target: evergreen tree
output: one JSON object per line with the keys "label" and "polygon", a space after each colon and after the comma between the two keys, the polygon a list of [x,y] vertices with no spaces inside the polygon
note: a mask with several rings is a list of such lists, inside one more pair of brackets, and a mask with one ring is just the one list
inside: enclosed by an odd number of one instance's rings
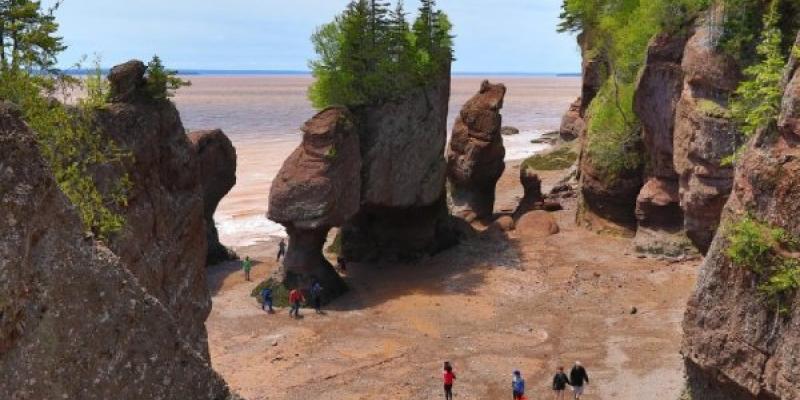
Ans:
{"label": "evergreen tree", "polygon": [[56,55],[66,48],[63,44],[62,38],[54,35],[58,28],[53,12],[59,7],[60,2],[56,2],[50,9],[42,9],[41,1],[21,0],[0,0],[0,67],[4,71],[15,71],[19,69],[25,69],[50,70],[55,66]]}

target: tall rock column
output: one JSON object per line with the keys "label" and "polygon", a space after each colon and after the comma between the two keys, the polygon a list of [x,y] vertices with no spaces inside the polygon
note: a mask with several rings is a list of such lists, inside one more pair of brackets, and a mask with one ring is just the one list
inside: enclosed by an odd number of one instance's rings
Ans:
{"label": "tall rock column", "polygon": [[671,255],[678,255],[687,251],[690,246],[683,230],[683,212],[680,207],[678,176],[673,163],[673,136],[676,108],[683,89],[683,71],[681,65],[684,49],[688,38],[686,34],[667,35],[663,34],[657,36],[650,42],[644,67],[637,83],[634,100],[634,109],[641,122],[643,143],[648,161],[645,172],[645,182],[636,200],[636,216],[638,224],[635,240],[637,251]]}
{"label": "tall rock column", "polygon": [[[759,266],[762,270],[759,274],[749,267],[735,264],[728,255],[731,243],[726,229],[720,228],[700,269],[696,289],[689,301],[683,324],[684,332],[683,353],[691,392],[695,399],[727,400],[781,399],[800,400],[800,290],[788,290],[777,299],[759,289],[775,272],[774,267],[782,263],[774,261]],[[733,191],[723,213],[723,226],[736,222],[746,216],[772,228],[779,228],[795,240],[800,237],[800,105],[800,64],[794,57],[789,64],[781,111],[777,125],[764,129],[752,139],[737,164]],[[798,255],[773,244],[770,251],[789,261],[788,265],[797,271]]]}
{"label": "tall rock column", "polygon": [[720,222],[720,213],[732,189],[733,168],[722,164],[723,159],[736,150],[738,132],[731,120],[727,99],[736,88],[741,77],[739,69],[732,59],[718,50],[716,45],[723,30],[715,28],[722,22],[706,20],[722,13],[710,13],[708,17],[697,24],[695,32],[688,41],[683,55],[682,66],[684,73],[684,83],[681,97],[677,105],[674,132],[674,164],[679,177],[680,201],[685,217],[684,222],[686,233],[698,249],[705,254]]}
{"label": "tall rock column", "polygon": [[361,159],[358,133],[352,114],[344,108],[332,107],[320,112],[303,125],[303,142],[286,160],[274,181],[270,192],[268,218],[285,226],[289,235],[289,244],[284,262],[273,278],[288,288],[307,288],[316,281],[323,285],[326,296],[334,297],[346,290],[345,283],[321,253],[329,230],[348,221],[359,210],[361,187]]}
{"label": "tall rock column", "polygon": [[361,210],[343,229],[342,240],[344,256],[351,261],[414,259],[433,253],[455,243],[448,214],[445,189],[446,173],[445,149],[450,82],[449,73],[427,87],[417,89],[401,100],[354,110],[360,122],[361,137],[362,171]]}
{"label": "tall rock column", "polygon": [[207,249],[204,212],[203,189],[198,174],[197,157],[187,137],[178,112],[173,103],[167,100],[154,100],[146,92],[145,65],[139,61],[131,61],[113,68],[109,75],[112,102],[96,112],[95,121],[98,132],[115,143],[131,156],[123,165],[106,165],[92,172],[100,190],[108,190],[125,175],[132,182],[126,205],[115,210],[125,217],[126,222],[123,230],[109,239],[108,245],[128,267],[142,285],[173,313],[185,338],[201,354],[207,354],[205,321],[210,311],[211,303],[206,281],[205,265]]}
{"label": "tall rock column", "polygon": [[235,147],[221,129],[191,132],[187,135],[198,157],[199,176],[203,189],[204,211],[208,248],[206,264],[212,265],[229,259],[234,255],[220,243],[214,219],[214,214],[219,203],[222,199],[236,184],[236,177],[237,157]]}
{"label": "tall rock column", "polygon": [[489,218],[493,215],[495,195],[495,185],[505,169],[504,157],[505,150],[501,133],[502,117],[500,113],[507,88],[502,84],[492,84],[484,80],[478,93],[465,103],[455,123],[447,152],[448,174],[453,213],[469,220],[475,218]]}

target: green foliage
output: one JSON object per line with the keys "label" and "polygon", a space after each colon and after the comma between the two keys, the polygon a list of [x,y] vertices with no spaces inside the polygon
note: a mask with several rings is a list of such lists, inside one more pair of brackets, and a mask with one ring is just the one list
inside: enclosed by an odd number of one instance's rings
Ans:
{"label": "green foliage", "polygon": [[263,299],[261,297],[261,290],[266,287],[272,288],[273,307],[288,307],[290,306],[288,298],[289,296],[289,289],[279,282],[277,282],[270,278],[258,284],[251,292],[251,296],[256,298],[256,299],[259,304],[263,303]]}
{"label": "green foliage", "polygon": [[52,68],[56,62],[56,55],[65,48],[60,37],[53,36],[59,27],[53,16],[53,8],[43,11],[39,2],[24,0],[0,0],[0,45],[2,56],[0,63],[0,99],[17,104],[21,109],[25,120],[34,132],[43,156],[50,166],[61,190],[76,208],[86,228],[103,238],[121,229],[125,222],[122,216],[112,211],[113,206],[125,206],[131,183],[126,175],[114,183],[107,193],[102,193],[92,179],[91,170],[98,165],[121,162],[128,156],[94,129],[93,110],[104,105],[107,94],[107,85],[100,75],[99,69],[85,80],[87,97],[79,100],[77,108],[68,107],[54,99],[57,92],[75,92],[80,81],[59,73]]}
{"label": "green foliage", "polygon": [[156,54],[148,64],[146,77],[147,83],[146,90],[150,97],[155,100],[165,100],[170,97],[174,97],[174,92],[180,88],[186,86],[191,86],[191,82],[183,80],[177,76],[177,71],[169,70],[164,67],[160,58]]}
{"label": "green foliage", "polygon": [[709,117],[718,118],[728,119],[732,117],[732,112],[724,105],[712,100],[701,98],[696,101],[696,110],[701,113]]}
{"label": "green foliage", "polygon": [[607,182],[611,182],[621,173],[626,170],[633,170],[639,167],[643,161],[639,149],[640,133],[639,122],[633,110],[634,83],[615,84],[613,76],[606,81],[587,111],[589,115],[588,136],[588,154],[594,165],[598,167]]}
{"label": "green foliage", "polygon": [[570,146],[565,145],[550,152],[535,155],[528,158],[523,162],[521,168],[526,169],[530,169],[543,171],[560,170],[571,167],[577,159],[578,155]]}
{"label": "green foliage", "polygon": [[764,15],[764,30],[761,35],[760,42],[756,47],[756,53],[761,61],[745,69],[744,74],[746,78],[738,87],[733,98],[731,107],[733,115],[740,124],[744,134],[749,136],[754,134],[758,128],[766,126],[777,119],[780,108],[782,96],[781,81],[788,56],[782,49],[782,33],[778,25],[779,21],[778,8],[780,1],[772,0],[769,12]]}
{"label": "green foliage", "polygon": [[310,62],[312,73],[316,79],[309,89],[309,97],[316,108],[323,108],[330,105],[356,106],[381,103],[401,97],[412,88],[427,85],[449,66],[452,56],[451,24],[444,13],[437,11],[433,0],[423,1],[419,16],[411,28],[407,20],[407,15],[400,1],[393,11],[388,11],[388,1],[356,0],[350,2],[346,9],[330,23],[320,26],[311,37],[318,58]]}
{"label": "green foliage", "polygon": [[729,245],[727,251],[727,255],[735,265],[749,269],[759,275],[762,281],[758,286],[759,291],[782,310],[782,302],[785,296],[800,288],[800,262],[792,252],[798,249],[798,240],[782,229],[769,226],[747,215],[728,226],[725,232]]}

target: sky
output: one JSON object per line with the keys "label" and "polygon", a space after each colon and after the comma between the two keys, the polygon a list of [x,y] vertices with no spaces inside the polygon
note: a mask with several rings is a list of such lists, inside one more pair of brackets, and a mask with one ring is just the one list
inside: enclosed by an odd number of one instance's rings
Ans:
{"label": "sky", "polygon": [[[85,55],[99,54],[104,68],[135,58],[148,60],[157,53],[168,67],[176,69],[247,70],[307,70],[307,62],[315,55],[309,39],[316,27],[329,21],[344,8],[347,0],[67,0],[56,13],[60,25],[60,32],[69,48],[59,57],[60,67],[69,67]],[[479,72],[570,73],[580,71],[580,60],[574,36],[555,32],[562,0],[439,0],[438,4],[449,16],[454,25],[456,61],[452,67],[455,72]],[[419,0],[406,0],[407,10],[415,10]]]}

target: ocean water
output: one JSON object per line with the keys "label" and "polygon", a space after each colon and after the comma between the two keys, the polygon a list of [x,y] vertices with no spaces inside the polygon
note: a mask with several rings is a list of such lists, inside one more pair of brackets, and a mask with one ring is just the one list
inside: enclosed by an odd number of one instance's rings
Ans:
{"label": "ocean water", "polygon": [[[174,100],[178,107],[187,130],[221,128],[229,136],[237,150],[237,184],[220,204],[215,217],[221,241],[228,246],[246,246],[277,236],[285,236],[283,227],[265,218],[271,182],[285,159],[301,141],[300,126],[315,113],[306,96],[307,88],[312,81],[310,75],[288,75],[236,76],[187,76],[192,82],[192,86],[179,90]],[[504,76],[454,76],[452,84],[449,120],[450,130],[463,103],[477,92],[483,79],[505,83],[508,89],[503,108],[503,124],[517,127],[522,132],[518,135],[503,137],[508,160],[522,159],[546,148],[545,144],[531,144],[531,140],[558,128],[562,114],[580,93],[580,77]]]}

